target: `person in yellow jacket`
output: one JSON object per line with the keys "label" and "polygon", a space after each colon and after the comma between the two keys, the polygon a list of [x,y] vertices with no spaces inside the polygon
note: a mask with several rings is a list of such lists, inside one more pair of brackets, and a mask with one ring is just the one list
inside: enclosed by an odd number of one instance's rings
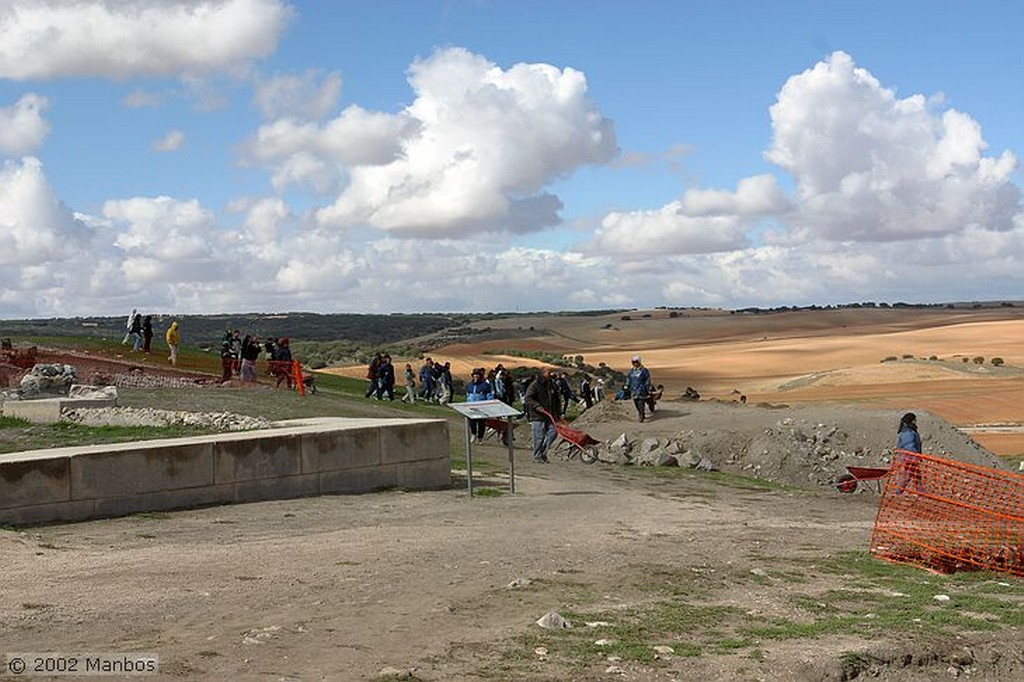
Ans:
{"label": "person in yellow jacket", "polygon": [[180,341],[179,322],[174,320],[165,333],[165,340],[169,349],[169,362],[175,367],[177,363],[178,349]]}

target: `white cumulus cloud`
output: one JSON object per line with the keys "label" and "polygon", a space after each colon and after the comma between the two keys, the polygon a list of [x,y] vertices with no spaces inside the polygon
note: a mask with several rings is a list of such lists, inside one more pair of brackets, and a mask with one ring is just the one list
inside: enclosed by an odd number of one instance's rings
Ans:
{"label": "white cumulus cloud", "polygon": [[[608,162],[617,152],[613,127],[588,97],[586,78],[580,71],[543,64],[516,64],[506,70],[464,49],[448,48],[410,66],[409,81],[416,98],[396,119],[402,122],[400,134],[390,140],[399,153],[347,168],[349,181],[335,203],[317,212],[322,223],[340,225],[366,224],[403,236],[463,236],[488,231],[528,232],[559,223],[560,200],[542,188],[583,166]],[[350,131],[339,128],[332,138],[339,147],[350,142]]]}
{"label": "white cumulus cloud", "polygon": [[150,259],[173,265],[179,262],[214,259],[218,251],[217,237],[219,233],[216,216],[196,200],[177,200],[163,195],[155,198],[143,197],[106,201],[103,206],[103,216],[121,226],[116,244],[132,257]]}
{"label": "white cumulus cloud", "polygon": [[283,0],[161,0],[8,0],[0,6],[0,77],[16,80],[90,76],[122,78],[140,75],[157,76],[174,75],[180,72],[201,73],[229,69],[272,53],[293,12]]}
{"label": "white cumulus cloud", "polygon": [[691,189],[686,191],[682,198],[682,209],[687,215],[694,216],[717,215],[768,215],[786,210],[788,206],[788,202],[774,175],[764,174],[740,180],[736,191]]}
{"label": "white cumulus cloud", "polygon": [[613,212],[604,217],[587,250],[610,255],[655,256],[685,253],[701,253],[732,250],[743,247],[746,243],[746,225],[735,215],[688,215],[683,204],[677,201],[651,211]]}
{"label": "white cumulus cloud", "polygon": [[1013,216],[1020,211],[1020,190],[1010,181],[1018,159],[1007,150],[995,157],[986,156],[980,125],[966,114],[955,110],[936,112],[922,94],[900,99],[844,52],[837,52],[810,69],[787,80],[770,112],[775,137],[764,157],[792,174],[797,184],[796,213],[792,218],[792,239],[799,240],[815,235],[834,240],[884,241],[956,233],[975,227],[999,230],[1011,229]]}
{"label": "white cumulus cloud", "polygon": [[42,142],[50,131],[50,126],[41,113],[50,105],[46,97],[31,93],[23,96],[14,104],[8,107],[0,107],[0,153],[12,156],[22,156],[32,153]]}
{"label": "white cumulus cloud", "polygon": [[86,247],[90,236],[88,228],[71,213],[59,200],[45,178],[42,163],[33,157],[26,157],[18,161],[6,161],[0,168],[0,234],[4,234],[4,246],[0,250],[0,265],[29,267],[53,262],[57,268],[60,262],[68,259]]}

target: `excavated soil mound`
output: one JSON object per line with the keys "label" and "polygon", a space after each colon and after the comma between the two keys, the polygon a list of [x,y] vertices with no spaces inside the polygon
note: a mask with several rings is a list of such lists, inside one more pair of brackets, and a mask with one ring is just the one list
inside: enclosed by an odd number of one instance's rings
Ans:
{"label": "excavated soil mound", "polygon": [[[829,485],[849,466],[884,467],[890,463],[901,413],[887,410],[872,410],[835,404],[790,406],[778,405],[754,405],[713,401],[681,402],[659,401],[655,413],[639,424],[632,402],[604,401],[583,413],[572,425],[607,444],[624,434],[631,443],[654,437],[663,442],[674,441],[697,458],[708,458],[717,469],[750,475],[780,483],[796,485]],[[1004,462],[944,420],[926,412],[918,411],[918,423],[926,453],[1002,470],[1009,468]]]}

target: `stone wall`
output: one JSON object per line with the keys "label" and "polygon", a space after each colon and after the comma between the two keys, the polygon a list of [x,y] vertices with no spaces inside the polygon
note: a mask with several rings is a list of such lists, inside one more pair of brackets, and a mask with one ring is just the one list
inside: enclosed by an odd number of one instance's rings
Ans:
{"label": "stone wall", "polygon": [[448,422],[440,420],[318,418],[280,422],[275,429],[174,439],[0,454],[0,524],[23,525],[78,520],[198,506],[339,493],[363,493],[385,488],[436,489],[451,485]]}

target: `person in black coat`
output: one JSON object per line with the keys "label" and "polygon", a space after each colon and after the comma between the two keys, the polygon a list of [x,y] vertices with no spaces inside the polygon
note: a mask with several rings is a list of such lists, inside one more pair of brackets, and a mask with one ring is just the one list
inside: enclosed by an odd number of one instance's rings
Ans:
{"label": "person in black coat", "polygon": [[383,400],[386,394],[388,401],[394,401],[394,396],[395,374],[390,355],[386,353],[382,355],[380,363],[378,366],[376,396],[377,400]]}
{"label": "person in black coat", "polygon": [[545,367],[526,389],[524,400],[524,408],[531,425],[533,444],[533,462],[548,462],[547,449],[558,435],[553,422],[561,418],[561,395],[555,382],[550,368]]}
{"label": "person in black coat", "polygon": [[151,347],[152,339],[154,334],[151,315],[146,315],[142,322],[141,329],[143,337],[143,352],[148,354],[151,353]]}

